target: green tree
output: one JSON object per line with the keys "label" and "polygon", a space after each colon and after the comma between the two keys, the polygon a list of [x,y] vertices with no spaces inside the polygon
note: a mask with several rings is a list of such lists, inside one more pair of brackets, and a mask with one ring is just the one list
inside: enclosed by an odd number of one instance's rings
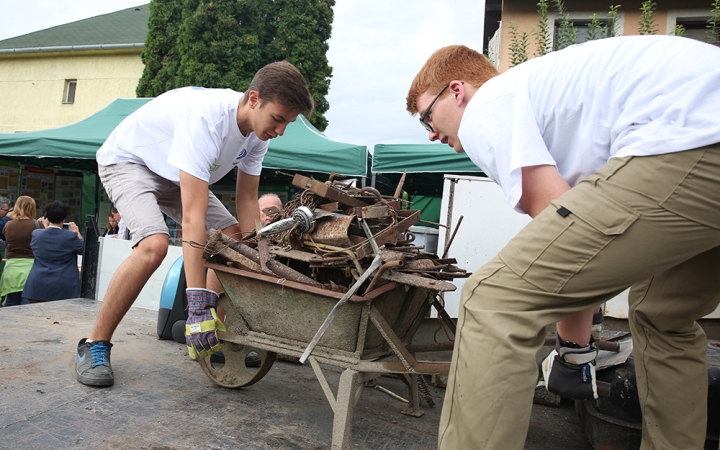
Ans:
{"label": "green tree", "polygon": [[618,35],[619,11],[621,5],[611,5],[607,16],[609,20],[608,27],[608,32],[607,37],[613,37]]}
{"label": "green tree", "polygon": [[577,29],[574,27],[574,23],[571,21],[570,16],[565,7],[563,0],[554,0],[555,5],[559,16],[559,23],[554,44],[554,50],[559,50],[575,44],[577,41]]}
{"label": "green tree", "polygon": [[144,67],[143,72],[136,89],[136,96],[141,97],[154,97],[175,87],[175,79],[179,63],[179,58],[176,53],[176,42],[182,17],[182,3],[175,0],[155,0],[149,3],[150,13],[146,42],[141,57]]}
{"label": "green tree", "polygon": [[549,42],[550,30],[548,17],[549,5],[549,0],[540,0],[537,5],[540,18],[537,30],[533,29],[532,34],[534,35],[536,44],[536,51],[535,56],[542,56],[546,54],[551,50],[549,47]]}
{"label": "green tree", "polygon": [[527,32],[518,33],[517,25],[514,21],[510,21],[510,33],[511,42],[509,47],[510,53],[511,67],[518,65],[528,60],[527,52],[528,42],[528,36]]}
{"label": "green tree", "polygon": [[710,18],[707,20],[706,31],[707,39],[706,37],[707,42],[716,45],[720,45],[720,0],[714,0],[710,14]]}
{"label": "green tree", "polygon": [[324,115],[330,107],[326,97],[329,91],[332,69],[329,65],[326,54],[329,47],[327,43],[331,35],[332,28],[334,0],[273,0],[267,12],[274,20],[264,25],[261,34],[262,59],[264,63],[282,60],[287,60],[296,66],[306,79],[315,102],[315,108],[312,115],[308,118],[315,127],[322,131],[329,125]]}
{"label": "green tree", "polygon": [[259,5],[256,0],[227,1],[217,0],[209,2],[201,0],[186,0],[177,45],[180,61],[176,82],[179,87],[191,85],[215,88],[231,88],[242,92],[249,85],[256,70],[262,67],[261,51],[257,34],[257,24]]}
{"label": "green tree", "polygon": [[604,26],[598,15],[594,13],[591,18],[591,21],[588,25],[587,37],[587,41],[590,41],[600,39],[606,37],[607,31]]}
{"label": "green tree", "polygon": [[642,1],[641,10],[641,16],[638,30],[640,35],[652,35],[657,34],[658,28],[654,21],[654,17],[656,8],[656,3],[650,0]]}
{"label": "green tree", "polygon": [[326,99],[332,74],[326,55],[332,25],[334,0],[152,0],[148,37],[143,56],[145,68],[137,89],[138,96],[156,96],[173,88],[192,85],[214,88],[230,88],[240,91],[246,90],[257,70],[269,63],[286,59],[296,65],[305,77],[317,106],[309,121],[321,131],[328,127],[324,114],[330,108]]}

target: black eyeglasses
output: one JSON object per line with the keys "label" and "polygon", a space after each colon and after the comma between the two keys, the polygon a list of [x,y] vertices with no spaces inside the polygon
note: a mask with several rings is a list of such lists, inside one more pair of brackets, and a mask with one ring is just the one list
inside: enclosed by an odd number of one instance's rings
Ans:
{"label": "black eyeglasses", "polygon": [[422,114],[419,119],[420,122],[427,131],[431,133],[435,132],[431,125],[426,122],[425,120],[434,104],[439,98],[442,94],[449,86],[447,83],[440,91],[429,105]]}

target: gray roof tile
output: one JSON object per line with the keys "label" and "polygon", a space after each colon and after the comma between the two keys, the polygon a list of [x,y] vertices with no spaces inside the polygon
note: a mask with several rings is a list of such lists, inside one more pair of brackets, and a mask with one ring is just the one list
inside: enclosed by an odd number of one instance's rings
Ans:
{"label": "gray roof tile", "polygon": [[111,13],[89,18],[16,37],[0,41],[0,49],[22,49],[44,47],[56,47],[90,45],[108,45],[144,43],[148,30],[149,7],[147,4]]}

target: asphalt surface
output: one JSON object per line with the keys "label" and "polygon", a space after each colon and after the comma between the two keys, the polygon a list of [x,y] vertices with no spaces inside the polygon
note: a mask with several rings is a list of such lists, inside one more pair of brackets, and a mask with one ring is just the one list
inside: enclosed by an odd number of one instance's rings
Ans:
{"label": "asphalt surface", "polygon": [[[74,378],[74,355],[77,342],[88,334],[94,323],[100,303],[92,300],[75,299],[0,309],[0,449],[62,449],[66,448],[119,449],[329,449],[332,437],[333,414],[311,367],[277,361],[267,375],[253,386],[231,390],[216,386],[188,356],[184,345],[156,339],[157,312],[132,308],[115,333],[112,359],[116,384],[109,388],[94,388],[81,385]],[[352,447],[356,449],[435,449],[444,390],[430,385],[436,407],[423,406],[424,416],[416,418],[403,415],[404,404],[373,388],[365,389],[354,412]],[[572,405],[568,403],[558,407],[534,405],[525,449],[591,449]],[[397,378],[379,377],[378,384],[406,398],[405,386]],[[329,384],[336,388],[342,368],[323,365]]]}

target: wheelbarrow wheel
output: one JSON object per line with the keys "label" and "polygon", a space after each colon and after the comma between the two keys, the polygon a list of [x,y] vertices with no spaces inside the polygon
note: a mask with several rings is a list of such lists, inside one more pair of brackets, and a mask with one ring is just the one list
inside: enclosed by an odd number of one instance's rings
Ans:
{"label": "wheelbarrow wheel", "polygon": [[[276,353],[221,340],[220,339],[221,352],[199,360],[199,364],[207,376],[218,385],[227,388],[238,388],[252,385],[264,377],[272,366],[276,358]],[[229,332],[239,332],[235,328],[242,319],[237,317],[237,313],[227,299],[226,295],[221,295],[218,306],[225,311],[225,318],[224,322]],[[259,367],[249,367],[246,363],[246,356],[252,352],[257,353],[260,359]]]}

